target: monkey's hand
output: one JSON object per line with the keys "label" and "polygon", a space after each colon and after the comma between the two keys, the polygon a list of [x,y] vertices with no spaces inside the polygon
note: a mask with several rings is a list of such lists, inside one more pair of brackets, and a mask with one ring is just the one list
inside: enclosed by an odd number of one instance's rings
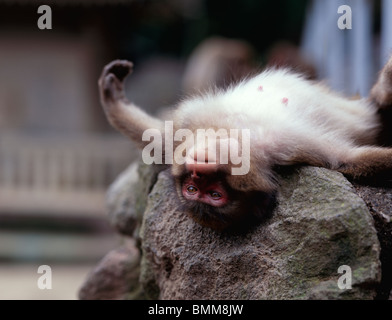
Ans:
{"label": "monkey's hand", "polygon": [[123,82],[127,75],[131,73],[133,69],[133,63],[126,60],[115,60],[106,65],[103,70],[98,82],[100,94],[101,101],[102,105],[106,107],[112,105],[110,104],[119,100],[126,100],[124,89],[124,84]]}

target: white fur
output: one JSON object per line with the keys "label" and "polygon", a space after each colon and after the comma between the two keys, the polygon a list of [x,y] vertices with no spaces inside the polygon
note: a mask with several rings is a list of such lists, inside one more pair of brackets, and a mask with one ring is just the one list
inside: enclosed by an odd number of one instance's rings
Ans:
{"label": "white fur", "polygon": [[[299,75],[291,73],[286,70],[268,70],[224,91],[206,94],[183,102],[176,113],[183,125],[191,122],[197,126],[198,122],[204,128],[210,124],[216,128],[243,128],[250,129],[253,146],[270,157],[274,155],[276,161],[284,163],[288,153],[292,152],[293,148],[305,148],[311,152],[318,152],[332,163],[336,157],[344,157],[344,153],[362,144],[370,144],[374,141],[379,124],[379,120],[376,113],[376,108],[365,99],[357,100],[351,100],[327,89],[323,85],[306,80]],[[283,98],[287,98],[287,103],[282,102]]]}

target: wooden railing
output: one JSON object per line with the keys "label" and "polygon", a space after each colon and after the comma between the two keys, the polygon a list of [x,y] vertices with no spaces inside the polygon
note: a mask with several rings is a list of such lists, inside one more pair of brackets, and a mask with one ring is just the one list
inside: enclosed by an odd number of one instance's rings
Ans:
{"label": "wooden railing", "polygon": [[101,213],[104,209],[104,200],[106,189],[115,178],[135,157],[135,150],[129,142],[118,136],[84,136],[62,137],[7,135],[1,134],[0,139],[0,212],[18,213],[62,214],[67,213],[96,215]]}

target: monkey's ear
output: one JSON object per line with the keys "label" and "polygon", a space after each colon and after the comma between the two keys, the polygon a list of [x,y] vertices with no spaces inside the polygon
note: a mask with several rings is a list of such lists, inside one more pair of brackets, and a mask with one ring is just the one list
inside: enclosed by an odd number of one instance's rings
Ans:
{"label": "monkey's ear", "polygon": [[102,74],[98,82],[101,100],[102,105],[109,122],[113,127],[132,140],[142,149],[150,142],[142,140],[143,134],[147,129],[156,129],[162,137],[164,133],[164,126],[162,121],[149,115],[132,103],[127,100],[124,90],[124,80],[128,74],[130,74],[133,68],[133,64],[125,60],[115,60],[104,67]]}

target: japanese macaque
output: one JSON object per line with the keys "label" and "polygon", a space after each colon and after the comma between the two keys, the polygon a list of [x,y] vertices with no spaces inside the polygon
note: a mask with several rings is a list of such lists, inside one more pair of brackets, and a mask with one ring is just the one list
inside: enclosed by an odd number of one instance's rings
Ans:
{"label": "japanese macaque", "polygon": [[[261,218],[265,215],[278,188],[278,181],[274,170],[275,166],[310,165],[332,169],[354,178],[367,177],[392,171],[392,148],[374,146],[380,129],[379,108],[385,108],[392,104],[392,58],[383,70],[368,99],[353,100],[333,92],[323,85],[306,79],[285,69],[269,69],[258,75],[246,79],[226,89],[213,89],[205,94],[188,98],[179,103],[172,115],[173,131],[168,135],[166,123],[149,115],[127,100],[124,91],[123,81],[133,68],[132,63],[124,60],[113,61],[105,67],[99,81],[101,100],[108,120],[114,127],[135,142],[141,149],[150,148],[153,135],[145,133],[155,129],[162,137],[159,141],[172,147],[162,146],[161,161],[173,159],[171,170],[182,209],[201,225],[221,230],[237,224],[247,218]],[[195,140],[192,136],[202,129],[209,129],[220,133],[207,143],[202,139]],[[239,155],[241,161],[233,161],[232,155]],[[228,152],[229,156],[223,162],[221,155]],[[223,145],[230,150],[219,149]]]}

